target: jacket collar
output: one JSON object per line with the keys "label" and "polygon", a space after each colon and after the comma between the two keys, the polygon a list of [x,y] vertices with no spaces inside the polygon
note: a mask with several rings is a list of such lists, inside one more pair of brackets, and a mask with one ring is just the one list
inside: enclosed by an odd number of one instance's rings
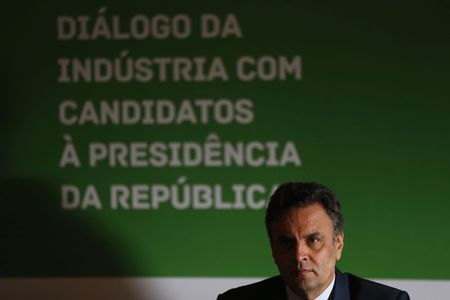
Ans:
{"label": "jacket collar", "polygon": [[339,269],[336,268],[335,274],[336,274],[334,287],[329,299],[332,300],[350,300],[350,295],[349,290],[348,279],[347,275],[342,273]]}

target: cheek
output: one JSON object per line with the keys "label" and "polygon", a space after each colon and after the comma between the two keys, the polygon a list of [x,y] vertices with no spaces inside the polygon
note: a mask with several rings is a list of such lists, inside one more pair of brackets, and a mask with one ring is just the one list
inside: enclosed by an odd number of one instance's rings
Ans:
{"label": "cheek", "polygon": [[286,263],[287,259],[286,255],[282,255],[276,254],[278,255],[274,255],[274,258],[277,264],[279,265],[284,264]]}
{"label": "cheek", "polygon": [[311,257],[311,261],[312,259],[313,263],[322,268],[327,268],[327,269],[334,266],[336,258],[336,253],[334,249],[330,247],[323,247],[323,248],[317,251]]}
{"label": "cheek", "polygon": [[280,270],[280,271],[283,270],[290,268],[290,267],[292,264],[292,259],[290,259],[288,255],[275,255],[273,256],[276,264]]}

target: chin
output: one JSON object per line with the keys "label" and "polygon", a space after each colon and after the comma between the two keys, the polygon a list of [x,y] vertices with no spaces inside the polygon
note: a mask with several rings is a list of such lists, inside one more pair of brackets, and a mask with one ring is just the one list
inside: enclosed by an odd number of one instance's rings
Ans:
{"label": "chin", "polygon": [[295,282],[295,286],[297,290],[306,292],[312,290],[316,287],[316,284],[310,279],[308,280],[298,280]]}

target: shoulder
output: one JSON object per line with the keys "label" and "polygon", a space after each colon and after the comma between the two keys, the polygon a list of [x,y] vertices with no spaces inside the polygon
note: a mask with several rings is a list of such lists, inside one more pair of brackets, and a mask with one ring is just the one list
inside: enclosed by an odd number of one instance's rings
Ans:
{"label": "shoulder", "polygon": [[280,276],[276,276],[258,282],[243,286],[231,289],[222,294],[219,295],[217,299],[220,300],[227,300],[250,299],[275,299],[280,297],[284,292],[284,285],[282,280]]}
{"label": "shoulder", "polygon": [[408,300],[409,298],[408,294],[404,291],[385,285],[369,280],[361,278],[352,274],[347,273],[349,289],[351,299],[395,299]]}

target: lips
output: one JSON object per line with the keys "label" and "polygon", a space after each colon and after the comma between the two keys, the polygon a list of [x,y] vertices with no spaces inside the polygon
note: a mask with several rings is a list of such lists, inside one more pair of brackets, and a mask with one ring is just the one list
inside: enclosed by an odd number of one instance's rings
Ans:
{"label": "lips", "polygon": [[301,269],[297,271],[300,273],[305,273],[312,272],[312,270],[310,269]]}
{"label": "lips", "polygon": [[303,277],[313,273],[313,270],[312,269],[304,268],[300,268],[302,269],[297,269],[292,272],[297,277]]}
{"label": "lips", "polygon": [[312,272],[312,270],[310,269],[300,269],[299,271],[298,269],[298,274],[301,276],[305,276],[311,274]]}

